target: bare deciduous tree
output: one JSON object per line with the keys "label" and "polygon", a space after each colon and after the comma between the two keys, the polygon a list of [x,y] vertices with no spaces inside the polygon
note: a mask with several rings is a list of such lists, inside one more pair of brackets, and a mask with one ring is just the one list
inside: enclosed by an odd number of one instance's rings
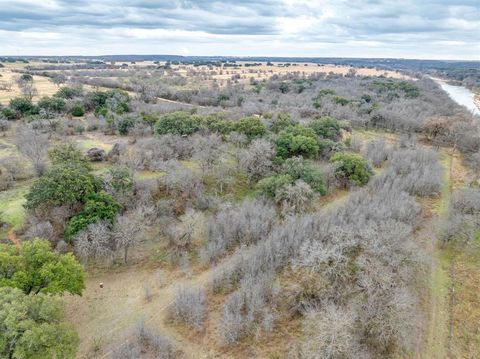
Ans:
{"label": "bare deciduous tree", "polygon": [[268,140],[262,139],[257,139],[252,142],[248,148],[240,152],[239,160],[240,168],[246,172],[249,184],[254,180],[256,180],[269,174],[272,166],[272,160],[275,154],[275,151],[272,145]]}
{"label": "bare deciduous tree", "polygon": [[113,254],[112,234],[107,223],[101,222],[91,224],[84,230],[77,234],[74,241],[76,254],[85,261],[94,259],[110,258]]}
{"label": "bare deciduous tree", "polygon": [[175,320],[183,322],[192,326],[199,330],[203,327],[206,316],[206,299],[205,290],[201,288],[190,287],[186,286],[180,286],[175,289],[173,303],[170,309],[170,314]]}
{"label": "bare deciduous tree", "polygon": [[321,310],[317,311],[313,310],[307,313],[304,326],[306,341],[301,345],[300,358],[304,359],[327,358],[331,359],[338,358],[354,358],[358,357],[358,350],[360,346],[355,335],[355,321],[356,313],[347,308],[343,309],[332,304],[330,304]]}
{"label": "bare deciduous tree", "polygon": [[33,165],[34,171],[37,176],[41,176],[45,172],[46,166],[46,153],[48,146],[48,136],[30,128],[31,127],[25,127],[18,130],[16,133],[15,143],[20,152],[26,157],[31,160]]}
{"label": "bare deciduous tree", "polygon": [[115,242],[117,248],[123,248],[124,254],[124,263],[127,264],[128,250],[138,242],[140,238],[141,223],[138,218],[137,218],[130,213],[125,213],[117,218],[113,228],[113,234]]}
{"label": "bare deciduous tree", "polygon": [[312,189],[308,184],[301,180],[298,180],[292,185],[289,184],[278,189],[275,194],[275,201],[282,206],[282,210],[284,214],[295,213],[300,213],[305,211],[309,208],[314,197],[314,193]]}

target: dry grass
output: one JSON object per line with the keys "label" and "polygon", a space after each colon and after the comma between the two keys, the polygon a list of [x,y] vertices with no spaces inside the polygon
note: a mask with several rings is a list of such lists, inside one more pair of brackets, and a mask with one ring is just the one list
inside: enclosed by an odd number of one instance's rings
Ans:
{"label": "dry grass", "polygon": [[[166,283],[159,283],[156,279],[158,265],[153,260],[146,258],[142,263],[117,269],[111,268],[103,272],[89,270],[85,290],[82,297],[74,296],[67,296],[67,317],[74,325],[80,337],[80,345],[76,358],[108,358],[110,353],[109,348],[122,344],[124,332],[134,325],[140,318],[144,318],[147,324],[174,338],[179,344],[179,348],[186,353],[187,358],[207,358],[208,347],[204,348],[189,340],[180,333],[165,324],[168,317],[168,307],[172,303],[174,288],[181,282],[205,285],[211,271],[200,272],[197,267],[192,269],[193,276],[190,280],[185,278],[181,270],[170,270],[164,269]],[[151,291],[151,301],[145,301],[145,286],[147,282]],[[98,283],[103,283],[104,287],[100,288]],[[103,343],[99,349],[98,343]]]}
{"label": "dry grass", "polygon": [[465,249],[455,257],[453,265],[455,296],[454,304],[452,310],[453,330],[451,342],[451,352],[454,357],[470,359],[478,358],[480,354],[480,253],[480,241]]}
{"label": "dry grass", "polygon": [[[16,78],[18,78],[19,74],[11,71],[11,67],[0,68],[0,73],[3,77],[0,77],[0,81],[12,83],[12,90],[8,91],[0,90],[0,103],[4,104],[8,104],[11,99],[16,97],[21,96],[21,92],[16,82]],[[38,91],[38,95],[33,98],[34,101],[37,101],[40,97],[45,96],[50,96],[54,94],[59,88],[51,82],[47,77],[37,76],[33,76],[35,86]]]}

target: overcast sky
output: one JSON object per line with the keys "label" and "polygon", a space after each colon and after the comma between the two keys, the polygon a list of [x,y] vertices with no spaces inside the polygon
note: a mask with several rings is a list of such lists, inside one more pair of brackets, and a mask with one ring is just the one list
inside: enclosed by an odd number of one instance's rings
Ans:
{"label": "overcast sky", "polygon": [[225,0],[221,1],[193,0],[165,0],[0,0],[0,55],[73,55],[140,54],[281,56],[392,57],[442,59],[480,59],[480,0],[292,0]]}

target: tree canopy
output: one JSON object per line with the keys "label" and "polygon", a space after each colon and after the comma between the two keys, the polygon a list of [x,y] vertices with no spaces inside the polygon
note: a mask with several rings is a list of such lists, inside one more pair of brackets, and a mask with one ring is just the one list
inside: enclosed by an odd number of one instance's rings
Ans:
{"label": "tree canopy", "polygon": [[121,207],[121,205],[110,195],[104,192],[95,193],[89,194],[86,199],[85,205],[82,211],[70,219],[67,225],[65,232],[66,237],[70,238],[77,233],[91,224],[101,220],[105,220],[111,222],[113,221]]}
{"label": "tree canopy", "polygon": [[317,136],[312,129],[299,125],[292,126],[280,132],[278,139],[276,140],[277,152],[278,157],[285,159],[292,156],[299,156],[312,157],[318,154],[319,148]]}
{"label": "tree canopy", "polygon": [[84,283],[84,273],[82,267],[71,253],[63,255],[51,250],[50,243],[46,240],[36,239],[34,240],[25,242],[19,247],[11,245],[0,245],[0,287],[12,287],[20,289],[26,294],[36,294],[40,293],[61,294],[65,292],[80,295],[85,286]]}
{"label": "tree canopy", "polygon": [[79,202],[83,202],[86,196],[95,192],[99,186],[97,179],[89,172],[91,168],[89,163],[85,156],[73,145],[68,144],[66,145],[58,146],[49,152],[49,156],[52,166],[45,174],[34,182],[29,192],[26,196],[27,201],[25,206],[29,209],[33,209],[41,205],[52,205],[57,206],[65,204],[74,204]]}
{"label": "tree canopy", "polygon": [[315,133],[323,138],[328,139],[335,141],[340,138],[340,131],[341,127],[339,121],[332,117],[326,116],[313,120],[308,126],[313,129]]}
{"label": "tree canopy", "polygon": [[335,171],[336,178],[344,182],[345,187],[348,183],[359,186],[366,184],[370,178],[373,173],[366,160],[362,156],[358,154],[348,153],[337,153],[331,157],[330,162],[333,163],[337,163],[338,165]]}
{"label": "tree canopy", "polygon": [[61,299],[43,294],[33,296],[27,295],[17,288],[6,287],[0,289],[0,358],[10,358],[23,359],[34,358],[39,359],[62,358],[74,358],[79,339],[72,327],[63,321],[64,317]]}

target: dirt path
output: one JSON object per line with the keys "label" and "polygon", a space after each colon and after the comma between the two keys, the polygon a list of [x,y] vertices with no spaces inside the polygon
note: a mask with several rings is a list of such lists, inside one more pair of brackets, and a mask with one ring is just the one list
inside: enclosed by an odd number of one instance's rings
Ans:
{"label": "dirt path", "polygon": [[18,247],[22,246],[21,245],[21,242],[15,234],[13,230],[14,229],[10,229],[7,234],[9,239],[12,243]]}
{"label": "dirt path", "polygon": [[[178,346],[185,354],[186,358],[209,358],[213,356],[211,352],[206,353],[201,346],[189,341],[165,323],[168,317],[168,307],[172,304],[174,292],[177,285],[186,284],[206,286],[214,267],[199,273],[191,278],[176,278],[178,272],[166,287],[162,287],[155,282],[155,269],[143,268],[133,266],[118,272],[112,272],[93,276],[87,279],[86,288],[82,297],[67,297],[67,312],[70,321],[74,323],[81,340],[76,358],[110,358],[115,345],[125,345],[125,333],[137,324],[141,319],[151,327],[158,329],[160,333],[168,335],[176,340]],[[149,286],[151,293],[151,300],[147,301],[145,297],[145,286]],[[103,283],[103,288],[100,288],[99,283]]]}
{"label": "dirt path", "polygon": [[[430,279],[429,324],[426,335],[426,340],[423,358],[442,359],[449,357],[448,349],[451,338],[451,322],[452,316],[451,299],[452,279],[450,275],[452,266],[451,259],[442,249],[439,242],[438,233],[432,235],[430,244],[427,249],[431,255]],[[454,182],[460,181],[462,175],[458,169],[458,164],[454,163],[460,160],[451,154],[451,150],[445,149],[443,152],[443,159],[442,163],[444,170],[444,178],[440,197],[438,207],[436,211],[436,219],[432,220],[432,228],[440,228],[440,225],[447,219],[451,196],[454,185]]]}

